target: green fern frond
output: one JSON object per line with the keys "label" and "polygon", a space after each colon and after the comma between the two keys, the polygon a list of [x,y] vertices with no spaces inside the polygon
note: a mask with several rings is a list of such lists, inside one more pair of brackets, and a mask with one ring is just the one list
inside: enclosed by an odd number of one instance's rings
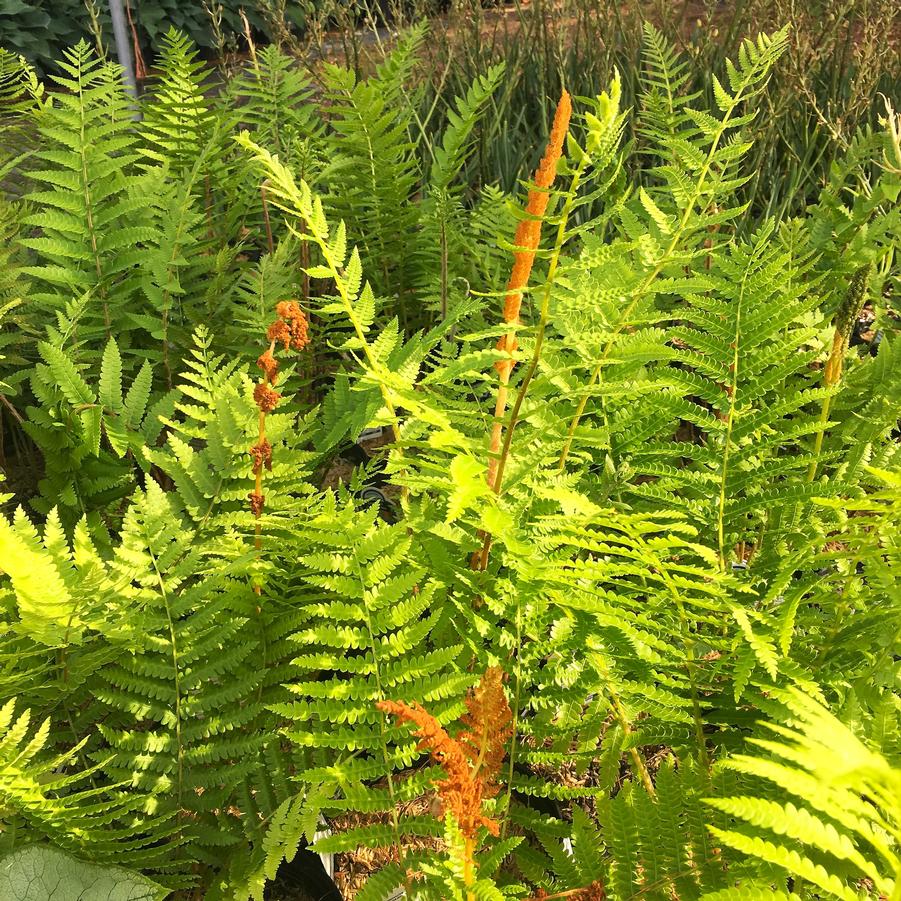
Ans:
{"label": "green fern frond", "polygon": [[49,751],[50,725],[49,718],[33,731],[29,709],[16,715],[16,702],[13,698],[0,709],[0,819],[13,834],[23,825],[16,820],[21,818],[33,832],[61,848],[99,862],[151,867],[160,861],[152,845],[171,834],[172,828],[166,817],[156,817],[146,823],[146,830],[129,826],[142,799],[138,796],[122,796],[119,792],[94,788],[89,782],[100,766],[67,772],[87,740],[60,754]]}
{"label": "green fern frond", "polygon": [[216,115],[206,95],[211,72],[199,58],[199,52],[188,37],[172,27],[162,39],[158,58],[159,77],[153,80],[143,104],[141,125],[142,153],[151,165],[163,165],[177,174],[191,169],[213,135],[216,125]]}
{"label": "green fern frond", "polygon": [[865,877],[877,891],[889,897],[898,889],[901,866],[897,845],[901,829],[899,774],[880,754],[869,749],[826,708],[797,689],[777,689],[773,695],[783,706],[779,716],[785,724],[769,723],[767,729],[777,736],[773,739],[756,738],[751,741],[768,756],[737,755],[724,761],[723,766],[749,777],[767,793],[764,797],[750,795],[712,799],[708,803],[733,817],[733,828],[709,827],[718,840],[741,852],[809,881],[833,898],[859,898],[859,881]]}
{"label": "green fern frond", "polygon": [[32,181],[47,186],[26,195],[36,210],[24,218],[25,223],[41,231],[36,237],[23,238],[22,243],[36,253],[37,262],[25,269],[43,288],[31,296],[50,310],[60,308],[68,297],[88,292],[92,298],[90,316],[83,319],[82,328],[109,336],[112,323],[131,295],[129,250],[146,235],[140,212],[145,199],[128,197],[126,176],[137,157],[129,102],[117,66],[100,61],[83,40],[60,63],[62,74],[53,78],[61,90],[37,117],[43,146],[34,153],[40,165],[29,173]]}

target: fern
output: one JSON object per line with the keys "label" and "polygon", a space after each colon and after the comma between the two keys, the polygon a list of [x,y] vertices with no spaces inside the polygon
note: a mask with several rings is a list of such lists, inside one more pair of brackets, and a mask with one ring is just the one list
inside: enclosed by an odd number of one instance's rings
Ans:
{"label": "fern", "polygon": [[141,188],[153,198],[149,203],[153,231],[142,251],[142,271],[141,287],[149,305],[146,311],[129,313],[128,320],[159,342],[159,351],[151,356],[160,362],[168,389],[173,386],[173,373],[180,368],[179,351],[189,347],[191,332],[204,321],[209,312],[209,304],[203,303],[202,282],[209,276],[214,262],[208,254],[208,241],[202,237],[204,216],[199,207],[202,173],[216,147],[217,139],[215,134],[198,154],[191,168],[178,179],[169,180],[166,170],[151,171],[142,180]]}
{"label": "fern", "polygon": [[32,170],[30,177],[48,187],[30,192],[27,198],[42,209],[24,218],[25,223],[41,230],[39,237],[24,238],[22,243],[40,256],[38,262],[25,270],[43,286],[32,297],[50,309],[57,309],[68,296],[89,293],[93,301],[82,327],[91,334],[110,334],[112,325],[131,295],[131,263],[128,252],[146,233],[138,212],[144,207],[144,197],[128,197],[126,175],[136,158],[129,105],[117,67],[98,60],[84,41],[67,53],[55,82],[63,90],[40,113],[39,124],[43,147],[34,154],[43,167]]}
{"label": "fern", "polygon": [[[287,161],[294,162],[294,153],[300,154],[298,161],[305,159],[304,152],[312,152],[324,129],[313,100],[313,90],[309,78],[294,65],[294,61],[283,53],[273,44],[259,51],[256,63],[245,68],[229,86],[234,92],[242,127],[247,129],[257,141],[272,149]],[[309,178],[309,170],[303,176]]]}
{"label": "fern", "polygon": [[420,176],[411,138],[412,112],[405,98],[404,84],[414,65],[416,48],[425,38],[424,27],[412,30],[395,49],[373,78],[358,82],[351,71],[330,66],[326,71],[326,84],[331,107],[332,147],[341,151],[332,154],[332,163],[321,177],[329,184],[340,184],[340,190],[327,199],[333,218],[347,222],[351,239],[359,245],[363,267],[370,276],[376,296],[397,298],[397,307],[405,326],[409,316],[407,295],[417,280],[408,268],[416,253],[416,208],[410,203]]}
{"label": "fern", "polygon": [[26,114],[33,112],[35,105],[40,105],[44,92],[35,71],[22,56],[3,48],[0,54],[0,106],[2,106],[7,124]]}
{"label": "fern", "polygon": [[[65,772],[85,742],[61,754],[47,751],[50,726],[49,718],[33,731],[29,710],[16,714],[16,701],[10,699],[0,710],[0,795],[5,836],[2,843],[15,847],[18,834],[25,832],[50,840],[57,846],[102,863],[124,863],[136,866],[152,866],[156,859],[153,843],[156,839],[152,833],[144,835],[129,822],[140,801],[139,797],[107,797],[108,793],[85,784],[99,767],[95,767],[69,774]],[[150,825],[155,827],[157,836],[167,834],[166,818],[157,818]]]}
{"label": "fern", "polygon": [[796,689],[776,689],[773,696],[784,705],[780,717],[786,725],[770,724],[776,738],[754,738],[751,743],[766,752],[767,758],[738,754],[723,765],[750,778],[770,795],[775,788],[777,797],[743,796],[715,799],[708,802],[734,819],[733,829],[710,827],[715,837],[722,842],[815,885],[829,897],[859,898],[859,880],[866,879],[878,893],[891,897],[897,890],[901,868],[897,850],[899,836],[898,773],[884,757],[872,751],[820,704]]}
{"label": "fern", "polygon": [[[285,733],[300,747],[310,748],[316,763],[302,778],[327,783],[334,796],[323,806],[332,813],[344,810],[389,811],[399,802],[425,790],[428,773],[398,780],[394,769],[409,764],[417,755],[413,743],[387,727],[375,703],[396,696],[424,701],[442,717],[454,717],[459,711],[462,692],[472,681],[469,675],[453,671],[461,647],[447,644],[441,639],[443,586],[413,562],[417,556],[403,527],[374,523],[372,513],[360,514],[347,502],[329,505],[308,524],[309,550],[280,592],[292,597],[302,597],[304,626],[292,637],[298,652],[292,664],[296,677],[288,686],[295,700],[275,709],[292,722]],[[421,821],[399,822],[394,814],[393,827],[385,829],[379,841],[395,841],[407,829],[433,831]],[[349,833],[318,844],[333,851],[350,846],[356,837]],[[332,748],[332,762],[325,767],[322,750]],[[309,586],[305,595],[296,595],[301,585]]]}
{"label": "fern", "polygon": [[143,155],[152,165],[164,165],[176,174],[192,169],[209,142],[216,127],[216,116],[204,94],[208,73],[204,64],[197,59],[199,54],[187,36],[171,28],[162,40],[159,61],[161,75],[153,84],[145,101],[141,126]]}
{"label": "fern", "polygon": [[[471,184],[471,157],[505,74],[490,68],[445,108],[416,79],[424,27],[404,34],[370,77],[327,66],[320,88],[276,49],[259,50],[218,93],[189,41],[170,31],[138,125],[116,70],[81,45],[67,55],[52,101],[22,64],[0,56],[0,91],[17,147],[37,128],[34,156],[3,159],[4,309],[1,461],[21,509],[0,521],[0,779],[8,842],[47,841],[97,866],[120,860],[181,897],[263,898],[302,844],[341,854],[368,847],[379,869],[358,897],[375,900],[402,887],[409,898],[809,899],[898,896],[898,839],[898,339],[889,307],[897,278],[899,125],[891,111],[881,132],[862,132],[835,163],[816,203],[792,220],[752,220],[742,202],[769,74],[787,45],[785,31],[743,43],[737,60],[710,77],[712,110],[693,94],[682,59],[648,26],[638,112],[623,111],[621,78],[556,121],[551,151],[525,209],[494,187]],[[449,746],[470,747],[462,789],[490,776],[490,803],[431,805],[439,767],[383,709],[435,716]],[[477,675],[488,670],[513,719],[509,741],[488,742],[492,725],[455,727]],[[275,372],[265,346],[280,341],[274,306],[309,325],[310,351]],[[355,471],[338,452],[372,426],[382,430]],[[862,304],[883,340],[859,347],[851,334]],[[389,502],[371,506],[358,489],[376,480]]]}
{"label": "fern", "polygon": [[45,456],[44,476],[38,487],[42,497],[32,498],[32,507],[46,514],[53,505],[60,505],[78,515],[96,510],[127,494],[134,485],[135,463],[143,464],[143,447],[156,440],[161,430],[159,416],[172,408],[172,395],[160,397],[150,405],[152,370],[146,362],[123,395],[123,364],[117,343],[111,337],[103,354],[97,388],[89,386],[71,359],[52,342],[42,342],[39,347],[43,362],[35,368],[31,382],[32,391],[41,405],[26,408],[28,419],[22,426]]}
{"label": "fern", "polygon": [[452,186],[463,169],[473,146],[472,135],[503,75],[505,69],[499,64],[474,81],[465,97],[455,99],[457,110],[448,112],[449,123],[442,137],[440,146],[435,146],[429,178],[428,197],[424,206],[422,218],[424,227],[435,232],[423,246],[434,250],[423,263],[423,269],[431,276],[422,289],[437,296],[439,310],[443,319],[447,316],[453,280],[463,277],[463,273],[471,272],[461,259],[470,245],[467,239],[468,223],[460,196],[461,190]]}

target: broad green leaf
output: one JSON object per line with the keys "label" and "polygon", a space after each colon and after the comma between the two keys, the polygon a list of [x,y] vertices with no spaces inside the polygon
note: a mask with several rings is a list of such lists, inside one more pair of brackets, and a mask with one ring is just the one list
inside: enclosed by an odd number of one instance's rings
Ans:
{"label": "broad green leaf", "polygon": [[140,874],[113,866],[101,866],[81,861],[51,847],[34,845],[16,851],[0,860],[0,898],[18,901],[161,901],[169,894],[168,890]]}

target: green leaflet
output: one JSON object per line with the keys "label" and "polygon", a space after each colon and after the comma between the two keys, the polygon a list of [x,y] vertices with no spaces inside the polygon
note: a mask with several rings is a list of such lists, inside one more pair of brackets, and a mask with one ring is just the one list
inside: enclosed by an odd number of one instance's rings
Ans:
{"label": "green leaflet", "polygon": [[[22,626],[35,640],[52,647],[81,642],[85,612],[70,593],[71,565],[66,556],[51,555],[31,523],[20,508],[13,523],[0,516],[0,553],[5,571],[11,578],[16,595]],[[54,510],[48,523],[48,529],[60,533],[59,519]]]}

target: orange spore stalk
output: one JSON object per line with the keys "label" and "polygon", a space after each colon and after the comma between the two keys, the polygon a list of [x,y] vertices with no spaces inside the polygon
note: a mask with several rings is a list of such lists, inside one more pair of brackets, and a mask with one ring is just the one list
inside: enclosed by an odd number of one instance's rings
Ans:
{"label": "orange spore stalk", "polygon": [[[256,519],[255,534],[255,546],[258,551],[261,547],[261,527],[259,521],[265,505],[265,497],[262,492],[263,470],[272,470],[272,448],[266,436],[266,416],[276,408],[282,395],[273,388],[278,379],[279,366],[275,356],[276,344],[281,343],[284,349],[302,350],[309,342],[308,323],[305,315],[296,300],[280,301],[276,306],[276,318],[267,329],[267,337],[270,343],[268,349],[255,361],[262,374],[262,380],[254,386],[253,397],[259,411],[258,420],[258,440],[249,450],[255,482],[254,489],[248,496],[251,511]],[[260,593],[259,585],[255,587],[256,594]]]}
{"label": "orange spore stalk", "polygon": [[[506,292],[503,313],[504,321],[512,326],[518,326],[523,292],[527,288],[540,240],[542,220],[546,211],[558,163],[562,155],[572,111],[571,98],[567,91],[563,90],[556,109],[546,151],[535,174],[525,209],[525,216],[518,224],[515,236],[514,262]],[[500,379],[491,438],[487,482],[494,490],[503,428],[502,419],[506,410],[509,380],[514,366],[513,359],[504,359],[495,363]],[[511,330],[499,339],[496,347],[512,356],[518,347],[515,331]]]}

